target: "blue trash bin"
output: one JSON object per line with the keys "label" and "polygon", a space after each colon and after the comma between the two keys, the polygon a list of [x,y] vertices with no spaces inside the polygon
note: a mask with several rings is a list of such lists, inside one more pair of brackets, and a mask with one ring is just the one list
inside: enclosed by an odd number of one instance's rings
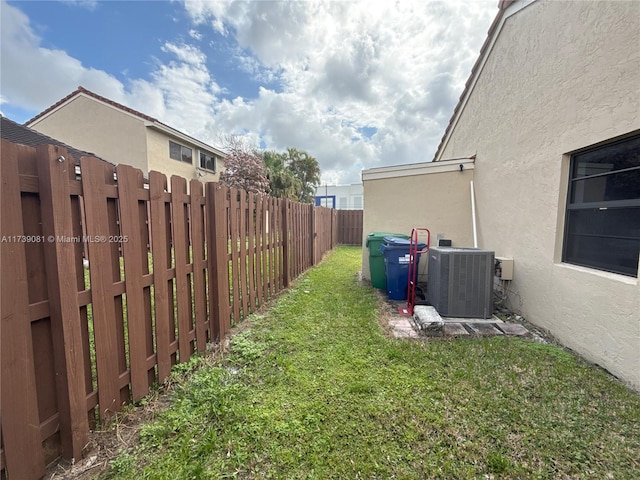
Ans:
{"label": "blue trash bin", "polygon": [[[408,287],[408,274],[410,259],[410,240],[396,237],[384,237],[384,243],[379,247],[385,259],[385,269],[387,280],[387,294],[389,299],[394,300],[406,300]],[[423,243],[418,243],[418,251],[423,250],[427,245]],[[420,259],[419,252],[416,259],[416,267]],[[416,282],[418,269],[416,268],[416,276],[413,281]]]}

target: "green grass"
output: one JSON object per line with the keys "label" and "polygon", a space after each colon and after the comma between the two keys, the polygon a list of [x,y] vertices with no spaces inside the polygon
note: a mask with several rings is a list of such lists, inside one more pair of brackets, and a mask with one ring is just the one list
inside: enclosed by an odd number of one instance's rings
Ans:
{"label": "green grass", "polygon": [[595,478],[640,479],[640,398],[600,371],[558,347],[512,338],[418,342],[386,338],[378,322],[377,299],[369,287],[357,283],[356,274],[360,267],[360,249],[342,247],[302,277],[263,317],[251,317],[251,328],[233,338],[231,351],[220,363],[207,362],[174,391],[172,406],[140,430],[140,444],[113,461],[106,478],[167,479],[270,478],[314,479],[433,478],[558,478],[587,479]]}

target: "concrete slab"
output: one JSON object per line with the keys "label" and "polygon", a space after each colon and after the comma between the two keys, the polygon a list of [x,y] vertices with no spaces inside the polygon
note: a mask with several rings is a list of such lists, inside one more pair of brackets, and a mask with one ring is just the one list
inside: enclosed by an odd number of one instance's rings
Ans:
{"label": "concrete slab", "polygon": [[524,336],[530,333],[524,326],[514,323],[502,323],[496,327],[501,330],[505,334],[511,336]]}
{"label": "concrete slab", "polygon": [[434,307],[430,306],[419,305],[414,307],[414,317],[420,324],[443,323],[443,319]]}
{"label": "concrete slab", "polygon": [[498,330],[494,325],[486,323],[470,323],[466,325],[472,330],[475,335],[482,336],[493,336],[504,335],[502,331]]}
{"label": "concrete slab", "polygon": [[419,334],[412,328],[395,328],[392,330],[394,337],[399,338],[419,338]]}
{"label": "concrete slab", "polygon": [[395,328],[398,327],[404,327],[413,328],[412,324],[408,318],[392,318],[388,321],[389,325]]}
{"label": "concrete slab", "polygon": [[449,336],[454,336],[458,337],[465,336],[469,336],[469,333],[461,323],[445,323],[444,327],[444,335]]}

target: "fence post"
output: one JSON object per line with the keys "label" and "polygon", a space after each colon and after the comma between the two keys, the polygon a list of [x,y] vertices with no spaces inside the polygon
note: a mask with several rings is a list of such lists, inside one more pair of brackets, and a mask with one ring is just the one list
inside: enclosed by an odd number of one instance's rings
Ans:
{"label": "fence post", "polygon": [[[7,472],[11,478],[37,479],[45,475],[45,463],[41,435],[37,401],[31,326],[29,320],[28,287],[25,246],[20,242],[2,242],[1,247],[2,275],[0,296],[2,307],[0,345],[2,424],[2,433]],[[0,164],[2,213],[1,217],[1,235],[11,238],[23,235],[21,194],[18,169],[19,155],[17,145],[2,140],[2,160]],[[26,451],[30,460],[25,460]]]}
{"label": "fence post", "polygon": [[286,288],[289,286],[290,282],[289,255],[289,199],[283,199],[282,204],[282,242],[283,250],[282,248],[283,262],[283,287]]}
{"label": "fence post", "polygon": [[226,197],[227,189],[215,182],[208,182],[206,186],[207,226],[207,239],[209,276],[209,309],[212,322],[211,331],[212,341],[222,341],[226,332],[226,326],[228,322],[229,310],[229,279],[228,256],[228,230],[226,211]]}
{"label": "fence post", "polygon": [[44,253],[47,272],[47,285],[54,346],[54,357],[56,376],[56,386],[59,409],[61,441],[64,457],[79,460],[87,443],[89,426],[88,424],[82,335],[76,281],[75,246],[69,185],[69,180],[75,177],[75,165],[65,149],[50,145],[42,145],[37,148],[37,156],[42,219],[42,234],[49,239],[44,245]]}

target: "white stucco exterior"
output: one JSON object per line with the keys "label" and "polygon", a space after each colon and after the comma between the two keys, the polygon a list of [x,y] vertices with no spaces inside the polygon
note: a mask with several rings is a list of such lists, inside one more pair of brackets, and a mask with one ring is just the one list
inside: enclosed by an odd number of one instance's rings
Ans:
{"label": "white stucco exterior", "polygon": [[[164,173],[168,177],[178,175],[190,180],[196,178],[202,181],[218,181],[220,173],[224,168],[223,153],[156,120],[96,95],[80,87],[76,92],[27,123],[27,127],[92,153],[114,164],[124,163],[140,169],[147,176],[149,171],[154,170]],[[169,140],[192,149],[192,163],[181,162],[170,157]],[[220,156],[214,172],[199,168],[200,151]]]}
{"label": "white stucco exterior", "polygon": [[562,263],[564,224],[570,154],[579,149],[640,131],[640,2],[577,2],[540,0],[535,2],[516,2],[504,12],[502,26],[494,33],[493,43],[475,77],[436,156],[437,160],[477,153],[474,173],[476,194],[479,246],[514,259],[514,279],[509,288],[510,306],[533,323],[547,329],[563,343],[591,361],[602,366],[634,387],[640,390],[640,285],[637,278]]}

